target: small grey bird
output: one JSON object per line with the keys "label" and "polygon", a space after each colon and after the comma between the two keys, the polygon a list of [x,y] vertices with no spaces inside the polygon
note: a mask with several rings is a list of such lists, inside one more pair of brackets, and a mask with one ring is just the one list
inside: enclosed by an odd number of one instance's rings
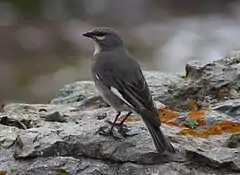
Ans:
{"label": "small grey bird", "polygon": [[110,28],[97,28],[82,35],[93,39],[95,46],[95,51],[92,60],[91,68],[93,79],[98,90],[105,101],[117,111],[117,114],[111,128],[111,133],[116,122],[122,111],[128,111],[128,113],[120,124],[121,125],[131,114],[133,112],[140,114],[152,137],[155,145],[160,154],[167,153],[175,153],[175,151],[169,140],[165,137],[160,129],[161,124],[158,113],[155,107],[146,81],[139,65],[136,61],[127,51],[124,47],[124,43],[118,34]]}

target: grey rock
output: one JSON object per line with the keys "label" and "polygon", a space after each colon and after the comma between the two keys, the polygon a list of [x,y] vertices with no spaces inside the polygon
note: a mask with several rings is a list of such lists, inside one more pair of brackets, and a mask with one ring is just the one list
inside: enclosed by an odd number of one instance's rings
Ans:
{"label": "grey rock", "polygon": [[79,81],[81,82],[76,82],[69,85],[64,86],[63,88],[59,90],[55,96],[55,98],[50,101],[50,104],[67,104],[72,106],[83,107],[93,106],[92,105],[103,107],[108,105],[104,102],[104,101],[100,96],[92,81]]}
{"label": "grey rock", "polygon": [[[209,172],[217,173],[224,170],[213,170],[210,167],[228,169],[228,171],[240,171],[239,162],[240,149],[230,149],[222,146],[229,134],[225,134],[204,139],[192,137],[179,136],[175,134],[181,129],[164,125],[162,127],[163,132],[168,136],[178,151],[177,158],[173,159],[168,157],[160,157],[157,153],[147,130],[141,121],[127,123],[131,133],[137,133],[137,135],[132,137],[116,140],[110,137],[102,136],[98,134],[99,128],[110,125],[106,122],[113,119],[115,115],[115,111],[110,108],[103,108],[95,110],[85,110],[79,111],[77,116],[75,111],[71,112],[70,108],[74,108],[69,106],[60,112],[69,116],[68,123],[56,122],[49,122],[39,118],[39,122],[42,126],[35,127],[24,130],[15,129],[12,143],[7,150],[11,150],[11,156],[4,159],[0,168],[0,170],[8,171],[13,170],[23,174],[36,174],[41,172],[45,174],[52,174],[58,170],[66,170],[66,172],[78,174],[89,172],[97,175],[100,171],[103,174],[136,174],[142,172],[156,173],[158,174],[177,173],[181,174],[194,172],[202,174],[207,174],[205,168],[199,169],[186,165],[189,161],[194,164],[201,163],[201,166],[208,166]],[[31,105],[36,110],[32,110],[33,116],[40,107],[42,110],[44,105]],[[107,113],[106,117],[99,120],[98,117],[99,113]],[[16,105],[6,106],[11,112],[10,107],[17,109],[22,109]],[[28,167],[19,170],[15,170],[17,166]],[[61,163],[61,161],[65,162],[69,161],[69,165]],[[97,163],[83,163],[83,162],[95,161]],[[57,110],[56,105],[49,105]],[[48,111],[52,111],[48,105]],[[27,116],[31,115],[30,111]],[[23,104],[18,105],[23,107]]]}
{"label": "grey rock", "polygon": [[[117,170],[114,170],[114,165],[112,166],[108,164],[104,163],[101,163],[100,161],[88,159],[76,159],[72,157],[54,157],[56,158],[46,159],[42,159],[38,160],[31,164],[31,166],[27,169],[26,174],[37,175],[42,174],[44,171],[46,175],[51,174],[55,174],[61,172],[61,171],[71,175],[73,174],[80,175],[92,174],[95,175],[102,175],[117,174]],[[47,164],[48,166],[45,165]]]}
{"label": "grey rock", "polygon": [[66,122],[66,119],[63,118],[65,117],[58,112],[53,112],[55,113],[50,114],[46,116],[45,117],[46,122],[47,121],[58,122]]}
{"label": "grey rock", "polygon": [[[153,145],[147,130],[143,126],[141,122],[136,123],[131,132],[139,135],[129,138],[123,140],[125,141],[112,140],[112,138],[101,136],[97,133],[102,126],[109,125],[105,122],[113,118],[115,114],[112,110],[108,113],[108,117],[103,120],[97,120],[95,112],[99,111],[92,111],[90,112],[85,112],[80,115],[81,121],[77,124],[73,123],[69,124],[63,123],[56,123],[52,126],[51,123],[45,124],[43,127],[33,128],[23,131],[18,140],[19,144],[15,146],[15,158],[28,158],[41,156],[45,157],[52,156],[73,156],[77,158],[86,155],[90,157],[105,159],[112,159],[112,161],[127,161],[138,162],[147,164],[155,162],[158,156]],[[141,136],[147,136],[142,141]],[[164,159],[159,159],[159,161],[169,161]],[[145,145],[143,143],[152,143]]]}
{"label": "grey rock", "polygon": [[[58,92],[50,104],[19,104],[15,103],[4,106],[0,113],[0,170],[9,174],[56,174],[60,172],[83,175],[88,174],[145,174],[173,175],[178,174],[199,174],[234,175],[240,173],[240,151],[238,146],[228,148],[226,141],[232,134],[211,135],[207,138],[177,135],[182,128],[162,124],[161,128],[164,133],[171,141],[178,153],[174,156],[160,156],[156,151],[151,138],[144,124],[140,121],[126,122],[130,137],[116,139],[98,134],[102,128],[110,128],[109,122],[114,119],[116,112],[105,103],[99,96],[92,82],[77,82],[66,86]],[[172,121],[181,122],[186,120],[188,108],[188,100],[195,99],[197,104],[196,109],[206,106],[211,106],[205,113],[203,117],[207,123],[206,127],[211,126],[219,121],[224,120],[239,122],[238,108],[240,103],[239,92],[239,52],[234,52],[221,60],[206,64],[202,63],[189,63],[186,67],[187,75],[184,79],[175,74],[165,74],[157,72],[144,72],[157,107],[167,107],[177,110],[181,115]],[[141,116],[135,114],[130,117],[135,120]],[[116,127],[113,132],[118,133]]]}
{"label": "grey rock", "polygon": [[[97,92],[96,88],[94,87],[94,83],[90,81],[82,81],[80,82],[76,82],[76,83],[64,86],[63,88],[58,91],[53,100],[51,100],[51,103],[56,104],[65,104],[70,103],[70,104],[81,101],[87,97],[88,96],[90,96],[96,94]],[[61,97],[61,99],[57,98],[60,97]],[[77,93],[79,94],[76,94]]]}
{"label": "grey rock", "polygon": [[81,159],[76,159],[72,157],[65,157],[57,156],[59,157],[55,157],[41,158],[28,160],[28,162],[24,161],[20,163],[16,161],[13,160],[15,159],[8,160],[8,164],[6,163],[5,162],[0,165],[0,169],[3,171],[7,172],[7,175],[12,175],[13,173],[21,175],[38,175],[42,174],[49,175],[55,175],[61,172],[65,172],[66,174],[75,175],[84,175],[88,174],[99,175],[106,175],[117,174],[117,166],[113,164],[109,163],[105,163],[98,160],[96,160],[85,158]]}
{"label": "grey rock", "polygon": [[[234,51],[224,58],[207,64],[199,61],[191,61],[186,66],[186,79],[176,74],[170,74],[153,71],[144,71],[144,75],[147,81],[154,100],[162,103],[166,105],[171,109],[186,110],[188,109],[188,101],[193,99],[197,101],[197,108],[207,107],[205,106],[213,105],[218,102],[233,99],[239,99],[240,97],[239,91],[240,85],[240,73],[239,56],[240,51]],[[77,106],[91,106],[96,105],[105,107],[106,105],[99,95],[93,83],[84,81],[85,82],[77,82],[66,86],[57,93],[55,97],[51,102],[51,104],[69,104]]]}
{"label": "grey rock", "polygon": [[208,167],[204,167],[204,168],[193,164],[189,162],[183,164],[179,164],[174,162],[172,163],[168,163],[161,165],[138,165],[131,163],[127,163],[121,166],[121,169],[119,174],[130,175],[149,175],[153,174],[160,175],[211,175],[237,175],[238,173],[231,172],[224,170],[220,171],[214,170]]}
{"label": "grey rock", "polygon": [[240,59],[240,52],[238,50],[234,50],[236,51],[233,51],[230,53],[224,58],[219,60],[218,62],[224,65],[229,66],[239,67]]}
{"label": "grey rock", "polygon": [[[100,96],[96,89],[94,84],[92,82],[84,81],[79,81],[81,82],[76,82],[69,85],[64,86],[62,89],[61,88],[52,100],[51,100],[50,104],[67,104],[73,106],[82,107],[97,106],[102,107],[106,107],[107,105],[106,104]],[[158,99],[164,97],[164,99],[169,92],[170,94],[174,92],[177,87],[181,85],[184,85],[185,81],[185,80],[179,77],[178,75],[174,74],[168,74],[155,71],[144,71],[144,74],[147,81],[149,85],[150,90],[154,100],[156,97],[156,105],[158,105],[159,107],[159,102],[160,103]],[[160,106],[164,106],[163,104],[160,104]]]}
{"label": "grey rock", "polygon": [[205,62],[199,61],[189,61],[187,65],[185,66],[186,76],[187,77],[191,79],[196,80],[202,77],[202,69],[206,64]]}
{"label": "grey rock", "polygon": [[14,143],[19,133],[20,135],[21,131],[21,130],[15,127],[6,126],[1,124],[0,125],[0,148],[7,148],[11,147]]}
{"label": "grey rock", "polygon": [[239,56],[240,51],[236,51],[231,53],[223,59],[206,64],[199,62],[191,62],[186,65],[186,75],[187,77],[184,86],[176,86],[175,93],[171,96],[167,94],[166,98],[161,100],[163,103],[171,107],[177,107],[183,110],[187,110],[188,105],[187,103],[187,99],[196,99],[199,109],[205,106],[212,105],[218,102],[232,99],[239,99],[240,77],[240,65],[238,64],[240,59]]}
{"label": "grey rock", "polygon": [[[194,160],[200,163],[214,167],[221,168],[230,169],[235,171],[239,171],[240,165],[240,156],[239,151],[238,151],[231,149],[218,148],[218,149],[213,148],[212,150],[208,152],[205,149],[204,151],[200,149],[199,150],[191,151],[187,151],[187,157],[188,157],[192,160]],[[223,154],[222,152],[224,151],[225,153]]]}
{"label": "grey rock", "polygon": [[240,121],[240,118],[239,117],[235,117],[228,115],[225,114],[218,111],[212,110],[208,111],[206,111],[204,115],[204,118],[208,126],[211,126],[222,120],[226,120],[238,122]]}
{"label": "grey rock", "polygon": [[213,109],[222,113],[226,114],[239,121],[240,119],[240,100],[238,99],[234,100],[230,100],[214,104]]}

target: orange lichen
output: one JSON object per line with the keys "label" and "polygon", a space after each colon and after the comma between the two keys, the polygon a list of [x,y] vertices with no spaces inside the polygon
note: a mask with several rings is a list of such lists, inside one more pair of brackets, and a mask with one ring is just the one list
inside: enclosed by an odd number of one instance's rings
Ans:
{"label": "orange lichen", "polygon": [[221,120],[223,121],[219,121],[216,125],[214,125],[211,127],[217,126],[217,128],[215,129],[220,130],[224,132],[231,133],[240,132],[240,122],[234,122],[225,120]]}
{"label": "orange lichen", "polygon": [[[140,121],[142,119],[140,117],[136,117],[132,118],[130,117],[125,121],[129,122],[133,122]],[[120,119],[121,121],[123,120],[121,119]]]}
{"label": "orange lichen", "polygon": [[184,129],[178,132],[177,135],[188,135],[197,136],[198,134],[198,133],[195,129],[191,129],[187,128],[188,129]]}
{"label": "orange lichen", "polygon": [[194,99],[188,99],[187,103],[189,111],[190,110],[196,109],[195,108],[197,105],[197,101]]}
{"label": "orange lichen", "polygon": [[166,108],[159,108],[158,110],[160,118],[160,119],[162,122],[166,122],[171,120],[180,116],[180,114],[178,113],[176,113]]}
{"label": "orange lichen", "polygon": [[[172,120],[179,117],[182,114],[175,112],[174,112],[166,108],[159,108],[158,110],[161,121],[163,123],[170,126],[176,126],[174,127],[184,128],[179,132],[176,134],[181,135],[191,135],[197,137],[207,138],[211,135],[218,135],[224,133],[233,133],[240,132],[240,122],[235,122],[224,120],[218,122],[212,126],[207,127],[206,121],[205,121],[204,117],[206,110],[196,110],[194,109],[190,111],[186,114],[187,118],[197,120],[196,125],[194,124],[195,127],[191,128],[189,128],[189,126],[185,124],[181,124]],[[134,122],[139,121],[141,120],[140,116],[138,117],[130,117],[125,121],[130,122]],[[201,130],[198,130],[199,125],[200,126],[206,129]],[[122,118],[121,118],[117,120],[122,122],[123,118]]]}
{"label": "orange lichen", "polygon": [[222,90],[221,88],[217,94],[218,99],[219,98],[223,98],[227,96],[228,95],[228,91],[230,91],[226,88],[223,88]]}
{"label": "orange lichen", "polygon": [[206,126],[207,124],[204,118],[199,118],[197,122],[197,126]]}
{"label": "orange lichen", "polygon": [[[140,116],[138,117],[129,117],[124,121],[129,122],[133,122],[140,121],[141,120]],[[120,121],[122,121],[124,117],[120,118],[116,121],[122,122]]]}
{"label": "orange lichen", "polygon": [[222,121],[220,121],[214,125],[209,127],[204,130],[200,131],[198,131],[191,129],[184,129],[177,133],[179,135],[190,135],[200,137],[209,137],[211,135],[219,135],[225,132],[226,133],[233,133],[240,132],[240,122],[235,122],[224,120]]}
{"label": "orange lichen", "polygon": [[168,122],[164,121],[161,123],[163,123],[170,126],[174,126],[181,127],[179,123],[178,122],[166,121]]}
{"label": "orange lichen", "polygon": [[187,117],[190,118],[199,118],[203,116],[204,116],[204,115],[206,111],[204,110],[191,110],[193,111],[189,111],[187,114]]}

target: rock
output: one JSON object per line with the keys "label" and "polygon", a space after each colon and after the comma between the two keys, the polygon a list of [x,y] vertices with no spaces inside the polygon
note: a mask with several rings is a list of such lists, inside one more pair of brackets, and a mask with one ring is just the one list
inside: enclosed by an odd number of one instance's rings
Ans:
{"label": "rock", "polygon": [[[208,152],[205,150],[203,154],[203,150],[201,150],[201,149],[193,151],[187,151],[187,157],[188,157],[192,160],[194,160],[200,163],[214,167],[218,168],[222,168],[229,169],[236,171],[239,171],[240,165],[240,155],[238,151],[231,149],[226,149],[220,148],[216,149],[214,148],[209,152]],[[224,151],[225,153],[222,152]]]}
{"label": "rock", "polygon": [[17,135],[21,133],[21,130],[15,127],[6,126],[1,124],[0,125],[0,148],[10,148],[14,143],[17,137]]}
{"label": "rock", "polygon": [[190,78],[188,79],[196,80],[202,77],[203,76],[202,73],[202,69],[206,64],[205,62],[197,61],[191,61],[185,66],[186,76],[186,77]]}
{"label": "rock", "polygon": [[114,164],[109,163],[105,163],[97,160],[84,158],[82,159],[76,159],[72,157],[65,157],[57,156],[59,157],[41,158],[40,158],[36,160],[29,160],[27,164],[23,162],[22,161],[21,166],[16,162],[11,162],[11,169],[9,169],[9,165],[8,165],[4,163],[0,165],[0,169],[4,170],[6,172],[11,172],[11,174],[26,175],[26,174],[31,175],[37,175],[44,174],[48,175],[53,174],[61,174],[60,172],[67,174],[73,175],[78,174],[78,175],[93,174],[100,175],[117,174],[117,169]]}
{"label": "rock", "polygon": [[[108,112],[108,117],[103,120],[97,120],[96,115],[99,110],[97,111],[84,112],[79,116],[81,119],[78,124],[74,123],[70,124],[62,123],[56,123],[53,125],[50,123],[46,123],[41,127],[28,129],[22,132],[18,139],[20,143],[16,145],[14,154],[17,159],[23,158],[23,159],[42,156],[44,157],[55,156],[72,156],[78,158],[84,155],[89,157],[105,159],[110,159],[115,162],[122,161],[132,161],[147,164],[152,163],[158,156],[153,145],[154,144],[145,145],[140,143],[152,143],[152,142],[147,130],[143,126],[142,122],[138,122],[137,126],[133,127],[131,131],[132,133],[136,133],[139,135],[127,139],[123,142],[115,140],[111,138],[102,136],[98,134],[99,128],[102,126],[108,125],[106,121],[112,119],[115,115],[114,111]],[[140,142],[139,141],[143,135],[148,136]],[[158,161],[168,161],[163,159]],[[70,112],[67,116],[71,116]]]}
{"label": "rock", "polygon": [[[52,104],[62,104],[73,103],[81,101],[87,97],[95,94],[98,93],[95,87],[94,88],[94,83],[90,81],[82,81],[80,82],[76,82],[76,83],[64,86],[63,88],[59,90],[55,96],[56,97],[52,100],[51,101]],[[59,98],[60,97],[62,98]]]}
{"label": "rock", "polygon": [[25,129],[33,127],[31,126],[31,122],[27,120],[23,119],[19,121],[19,120],[9,118],[8,116],[2,115],[4,116],[0,116],[0,124],[6,125],[9,126],[14,126],[20,129]]}
{"label": "rock", "polygon": [[230,100],[218,103],[216,103],[213,107],[213,109],[222,113],[228,114],[227,115],[232,117],[236,119],[234,120],[240,120],[238,116],[240,115],[240,103],[239,99],[235,100]]}
{"label": "rock", "polygon": [[83,81],[79,82],[76,82],[69,85],[64,86],[63,88],[59,90],[55,96],[55,98],[51,100],[50,104],[67,104],[73,106],[82,107],[86,107],[94,105],[102,107],[103,106],[107,106],[107,105],[100,96],[93,82],[89,81]]}
{"label": "rock", "polygon": [[[204,106],[213,105],[219,101],[223,101],[227,99],[239,99],[239,91],[240,85],[239,81],[240,77],[240,64],[233,64],[239,62],[235,60],[240,60],[238,56],[240,52],[234,52],[234,54],[232,53],[225,58],[211,63],[205,64],[198,62],[191,62],[186,65],[187,78],[186,82],[187,84],[176,89],[174,96],[167,96],[162,103],[166,102],[171,106],[177,106],[184,109],[187,107],[187,99],[196,99],[200,107]],[[175,103],[171,103],[174,99]]]}
{"label": "rock", "polygon": [[[157,72],[144,72],[157,107],[172,109],[177,114],[175,118],[162,122],[161,129],[175,147],[177,154],[173,156],[161,156],[157,153],[148,131],[141,120],[139,114],[133,114],[126,124],[127,128],[126,133],[132,136],[115,139],[109,136],[99,135],[101,128],[110,128],[109,122],[114,119],[116,112],[104,102],[97,92],[92,82],[77,82],[66,86],[58,92],[50,104],[21,104],[13,103],[2,107],[0,114],[0,172],[7,174],[77,174],[81,175],[90,174],[125,174],[159,174],[164,175],[187,174],[199,174],[234,175],[240,173],[240,151],[238,147],[239,134],[230,135],[238,130],[240,123],[238,108],[240,103],[239,92],[239,62],[238,52],[234,52],[221,60],[210,63],[189,63],[186,68],[187,76],[182,78],[175,74],[165,74]],[[222,125],[212,129],[210,135],[200,137],[188,135],[188,132],[202,132],[216,125],[222,121],[228,122],[226,126]],[[189,116],[190,111],[194,116],[197,109],[202,109],[200,115],[190,120]],[[199,125],[199,117],[206,122],[203,126]],[[182,122],[186,122],[184,126],[180,126]],[[114,128],[114,132],[118,133],[117,128]],[[188,131],[184,134],[183,130]],[[163,120],[165,116],[161,116]]]}
{"label": "rock", "polygon": [[[186,69],[187,75],[186,85],[176,88],[175,94],[173,96],[169,96],[162,102],[165,104],[169,104],[169,106],[177,106],[183,109],[187,107],[187,99],[196,99],[200,107],[205,106],[212,105],[220,101],[224,101],[227,99],[239,99],[239,95],[240,81],[239,83],[240,75],[239,55],[240,51],[236,51],[229,54],[229,55],[222,59],[211,63],[205,64],[201,62],[191,62],[186,65]],[[175,103],[171,102],[175,99]]]}
{"label": "rock", "polygon": [[169,163],[161,165],[139,165],[131,163],[127,163],[122,166],[120,171],[119,174],[130,175],[144,175],[148,174],[165,175],[184,175],[188,174],[199,175],[236,175],[239,173],[229,172],[225,170],[220,171],[214,170],[208,167],[202,167],[194,165],[188,162],[180,165],[178,163],[172,162],[174,163]]}
{"label": "rock", "polygon": [[[188,101],[193,99],[197,101],[198,109],[212,105],[220,101],[224,101],[227,99],[239,99],[240,97],[239,91],[240,85],[240,73],[239,56],[240,51],[236,51],[231,53],[223,59],[209,63],[205,63],[197,61],[191,61],[186,66],[186,78],[182,78],[176,74],[170,74],[153,71],[145,71],[144,75],[148,83],[154,100],[163,103],[172,109],[187,110],[189,106]],[[57,93],[55,97],[51,102],[51,104],[67,104],[83,106],[87,103],[89,107],[92,105],[107,106],[100,97],[93,83],[87,82],[83,82],[77,82],[66,86]],[[94,99],[97,98],[98,102]]]}
{"label": "rock", "polygon": [[53,112],[55,113],[50,114],[46,116],[45,117],[46,122],[47,121],[56,122],[66,122],[66,119],[64,119],[64,115],[63,117],[59,112]]}
{"label": "rock", "polygon": [[226,141],[224,144],[226,147],[231,148],[240,148],[240,133],[235,133],[237,134],[232,134]]}
{"label": "rock", "polygon": [[[102,107],[107,106],[106,104],[100,96],[96,89],[94,84],[92,82],[82,81],[80,82],[76,82],[66,86],[59,90],[54,99],[51,100],[50,104],[67,104],[73,106],[81,107],[98,106]],[[149,85],[153,98],[153,99],[157,98],[156,102],[159,106],[159,102],[160,103],[158,99],[162,97],[166,97],[166,95],[169,91],[170,95],[178,86],[183,85],[184,81],[185,80],[181,78],[175,74],[168,74],[155,71],[145,71],[144,74]],[[160,104],[161,107],[164,104]]]}
{"label": "rock", "polygon": [[[77,167],[81,167],[83,162],[91,160],[97,162],[82,172],[82,174],[91,170],[97,174],[100,171],[106,171],[106,174],[113,172],[120,172],[123,174],[138,173],[141,168],[145,172],[147,171],[152,173],[157,172],[161,174],[166,174],[169,172],[175,173],[175,171],[188,173],[196,171],[200,173],[204,174],[204,169],[192,169],[185,164],[189,161],[189,164],[203,163],[205,164],[200,166],[207,166],[217,168],[223,168],[234,171],[240,171],[239,162],[239,150],[235,149],[228,149],[222,146],[221,142],[225,141],[228,136],[227,134],[215,136],[205,139],[194,137],[179,136],[175,134],[181,129],[164,125],[163,124],[162,129],[165,135],[169,136],[176,149],[179,151],[179,163],[178,159],[172,160],[165,157],[160,157],[157,153],[147,130],[141,121],[127,123],[128,127],[132,129],[128,133],[137,133],[136,136],[131,137],[120,140],[116,140],[110,137],[102,136],[98,134],[99,128],[103,126],[110,126],[106,121],[114,119],[115,111],[110,108],[103,108],[95,110],[87,110],[79,111],[77,116],[76,111],[68,109],[73,107],[66,107],[60,111],[68,116],[68,123],[56,122],[49,122],[39,117],[40,126],[24,130],[18,129],[13,130],[13,140],[8,149],[13,149],[11,161],[7,159],[6,162],[11,162],[12,167],[7,166],[5,162],[0,166],[0,170],[9,171],[10,168],[17,172],[24,174],[30,173],[35,174],[42,172],[53,172],[59,170],[65,170],[70,173],[77,171]],[[43,109],[43,105],[31,105],[33,116],[39,108]],[[60,164],[61,161],[69,161],[73,163],[72,169],[64,164]],[[98,115],[102,113],[107,113],[106,117],[99,120]],[[6,106],[9,111],[11,106],[15,109],[22,109],[16,105]],[[16,170],[15,165],[16,167],[20,165],[28,168]],[[217,174],[219,171],[208,168],[210,172]],[[25,160],[24,163],[28,162],[27,166],[20,163],[21,158]],[[134,167],[142,167],[140,168],[126,169],[130,164]],[[177,166],[182,168],[172,170],[172,166]],[[104,170],[99,169],[99,164],[104,167]],[[57,110],[56,105],[49,105]],[[4,126],[5,127],[15,128],[16,127]],[[31,115],[30,111],[27,116]],[[186,154],[186,158],[182,157]],[[18,105],[23,107],[23,104]],[[157,167],[155,164],[159,164]]]}

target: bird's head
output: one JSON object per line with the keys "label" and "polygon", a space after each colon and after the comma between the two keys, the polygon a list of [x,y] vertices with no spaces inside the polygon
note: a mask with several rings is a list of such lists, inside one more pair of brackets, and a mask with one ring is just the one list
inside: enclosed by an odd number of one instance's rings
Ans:
{"label": "bird's head", "polygon": [[83,36],[93,39],[93,40],[95,43],[95,54],[100,51],[106,51],[113,50],[115,49],[123,46],[123,42],[119,35],[113,30],[109,28],[96,28],[92,30],[83,34]]}

